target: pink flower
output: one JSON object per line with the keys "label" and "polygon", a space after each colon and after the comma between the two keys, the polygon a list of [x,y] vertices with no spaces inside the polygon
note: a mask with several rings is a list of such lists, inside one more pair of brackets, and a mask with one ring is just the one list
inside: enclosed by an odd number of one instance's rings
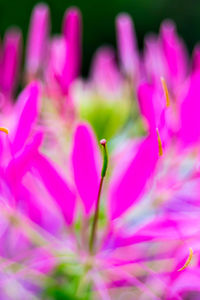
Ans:
{"label": "pink flower", "polygon": [[[191,296],[191,292],[199,292],[198,282],[199,272],[199,178],[199,144],[200,134],[199,117],[200,111],[198,95],[200,77],[199,70],[199,48],[194,48],[193,67],[190,73],[187,55],[181,39],[177,35],[175,26],[170,20],[163,23],[158,37],[152,34],[146,38],[144,56],[139,54],[133,23],[128,14],[120,14],[116,19],[119,67],[112,47],[103,47],[97,50],[93,61],[89,80],[85,82],[78,80],[81,66],[81,14],[77,8],[69,8],[64,17],[62,34],[50,39],[49,9],[45,4],[39,4],[35,8],[31,19],[25,67],[28,84],[15,103],[11,102],[17,84],[20,55],[21,36],[19,31],[10,31],[6,33],[1,54],[0,72],[1,108],[1,123],[9,129],[0,126],[0,255],[1,259],[0,292],[1,297],[7,299],[12,296],[8,287],[9,283],[17,289],[21,298],[26,299],[43,295],[48,289],[48,283],[53,287],[58,282],[61,289],[63,280],[67,297],[84,298],[85,292],[97,299],[127,299],[127,292],[135,299],[178,299]],[[100,142],[103,154],[102,170],[98,144],[91,124],[102,139]],[[61,264],[64,270],[57,275]],[[90,120],[90,125],[80,119]],[[106,140],[110,136],[108,147]]]}

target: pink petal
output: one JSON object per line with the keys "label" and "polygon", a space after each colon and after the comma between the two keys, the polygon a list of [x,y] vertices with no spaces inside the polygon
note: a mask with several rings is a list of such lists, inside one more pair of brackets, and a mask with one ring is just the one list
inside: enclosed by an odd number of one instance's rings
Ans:
{"label": "pink petal", "polygon": [[179,240],[183,238],[184,233],[186,238],[188,235],[184,230],[187,225],[186,224],[185,220],[179,219],[174,218],[167,215],[158,216],[147,223],[143,225],[139,225],[134,229],[134,233],[127,233],[127,228],[123,228],[120,232],[114,233],[112,240],[112,247],[115,248],[120,247],[124,247],[128,246],[149,241],[157,240]]}
{"label": "pink petal", "polygon": [[1,159],[0,161],[0,165],[4,170],[7,167],[10,161],[13,157],[11,146],[10,139],[9,135],[5,134],[6,133],[1,132],[0,137],[0,155]]}
{"label": "pink petal", "polygon": [[184,45],[181,39],[177,36],[175,24],[171,21],[165,21],[162,25],[160,34],[161,40],[161,44],[166,62],[166,67],[168,74],[168,76],[167,81],[172,83],[173,87],[174,87],[181,83],[185,77],[187,72],[187,53]]}
{"label": "pink petal", "polygon": [[48,35],[50,29],[49,18],[49,10],[47,5],[43,4],[39,4],[35,6],[35,7],[32,14],[29,32],[28,41],[26,60],[26,69],[28,74],[33,76],[38,74],[44,64],[47,55]]}
{"label": "pink petal", "polygon": [[[170,287],[168,290],[167,296],[169,297],[165,298],[169,300],[174,299],[176,299],[172,297],[178,293],[182,294],[182,293],[186,292],[186,296],[188,291],[188,296],[189,294],[189,292],[194,292],[195,290],[196,294],[196,296],[199,295],[200,291],[199,280],[200,272],[199,268],[197,268],[193,271],[194,270],[187,270],[187,268],[185,272],[180,272],[178,278],[172,282],[170,283]],[[199,299],[199,296],[194,298],[193,297],[195,294],[193,293],[191,293],[191,298],[187,298],[190,299]],[[180,298],[183,299],[187,299],[185,298]],[[198,290],[198,294],[197,292]]]}
{"label": "pink petal", "polygon": [[98,161],[97,157],[98,153],[98,147],[93,133],[91,129],[88,125],[82,123],[77,126],[74,137],[74,142],[72,154],[72,160],[74,175],[75,182],[81,199],[82,199],[86,215],[89,215],[94,204],[97,198],[98,191],[100,180],[100,171],[98,167]]}
{"label": "pink petal", "polygon": [[67,52],[67,46],[64,37],[60,36],[57,36],[52,38],[49,44],[49,54],[48,59],[47,66],[44,73],[46,84],[47,94],[51,96],[52,98],[59,99],[62,94],[61,86],[62,84],[62,77],[63,69],[65,64]]}
{"label": "pink petal", "polygon": [[149,129],[151,132],[152,128],[154,131],[156,127],[156,119],[154,106],[153,101],[153,88],[150,84],[146,83],[141,83],[138,89],[138,99],[140,108],[142,115],[146,120],[148,124]]}
{"label": "pink petal", "polygon": [[127,75],[132,75],[130,76],[138,77],[139,67],[139,58],[137,44],[136,36],[133,22],[131,18],[128,14],[119,14],[116,20],[117,36],[118,47],[119,51],[119,55],[121,62],[123,70]]}
{"label": "pink petal", "polygon": [[112,95],[111,96],[117,92],[119,93],[122,82],[119,70],[118,71],[117,65],[115,59],[115,54],[112,48],[107,47],[103,47],[99,49],[98,49],[94,57],[92,64],[92,70],[91,78],[95,85],[101,93],[109,93]]}
{"label": "pink petal", "polygon": [[200,44],[197,44],[194,49],[193,54],[193,59],[192,64],[193,66],[193,70],[196,71],[200,70]]}
{"label": "pink petal", "polygon": [[12,191],[15,195],[16,196],[19,187],[21,183],[22,179],[25,174],[30,168],[35,155],[36,155],[38,149],[41,144],[43,136],[40,132],[34,136],[34,137],[31,143],[25,146],[22,152],[11,160],[6,169],[5,172],[6,179]]}
{"label": "pink petal", "polygon": [[33,162],[33,166],[35,170],[36,169],[39,174],[41,178],[41,180],[48,191],[58,205],[62,212],[66,222],[68,225],[72,224],[74,218],[76,199],[76,197],[66,181],[53,165],[46,157],[41,154],[38,153]]}
{"label": "pink petal", "polygon": [[64,17],[63,26],[63,33],[66,41],[67,47],[66,60],[62,76],[62,88],[64,93],[67,93],[70,85],[75,78],[79,75],[81,63],[81,15],[80,11],[76,8],[75,7],[67,10]]}
{"label": "pink petal", "polygon": [[18,119],[16,122],[16,127],[13,134],[12,143],[12,147],[13,153],[15,153],[19,151],[24,145],[32,130],[36,122],[39,112],[39,99],[40,93],[38,84],[35,82],[26,87],[26,88],[22,93],[19,98],[16,108],[16,112]]}
{"label": "pink petal", "polygon": [[156,127],[158,127],[160,131],[163,129],[166,131],[168,130],[165,118],[166,108],[166,100],[165,100],[163,91],[158,88],[161,88],[161,84],[160,82],[160,86],[149,84],[145,82],[144,82],[139,85],[137,95],[138,93],[138,100],[140,108],[142,115],[145,119],[147,122],[148,128],[150,133],[155,133]]}
{"label": "pink petal", "polygon": [[1,76],[1,80],[0,84],[3,91],[7,96],[11,96],[16,86],[17,80],[19,76],[18,72],[19,72],[20,61],[21,57],[22,43],[21,32],[17,29],[12,29],[8,31],[7,30],[4,40],[3,51]]}
{"label": "pink petal", "polygon": [[20,193],[20,202],[23,202],[23,210],[25,210],[26,215],[34,222],[39,225],[42,226],[42,213],[44,213],[44,209],[43,212],[41,208],[38,204],[34,196],[30,191],[30,190],[23,186],[21,186]]}
{"label": "pink petal", "polygon": [[109,198],[109,206],[110,216],[112,220],[119,217],[129,209],[132,205],[136,203],[139,197],[142,193],[148,180],[149,180],[153,173],[158,159],[158,144],[157,137],[152,134],[145,139],[141,144],[136,155],[135,154],[128,166],[125,170],[118,170],[117,176],[111,183],[111,188]]}
{"label": "pink petal", "polygon": [[190,80],[189,85],[189,89],[186,85],[186,91],[181,108],[181,123],[180,130],[179,134],[180,138],[185,145],[197,142],[200,138],[200,124],[199,120],[200,110],[200,102],[198,96],[199,92],[200,72],[194,72],[191,77]]}
{"label": "pink petal", "polygon": [[146,75],[147,79],[148,77],[149,82],[156,83],[157,85],[160,84],[160,77],[162,76],[166,77],[165,64],[163,60],[163,56],[162,49],[161,49],[159,41],[156,35],[151,34],[146,37],[144,42],[145,46],[144,51],[144,64]]}

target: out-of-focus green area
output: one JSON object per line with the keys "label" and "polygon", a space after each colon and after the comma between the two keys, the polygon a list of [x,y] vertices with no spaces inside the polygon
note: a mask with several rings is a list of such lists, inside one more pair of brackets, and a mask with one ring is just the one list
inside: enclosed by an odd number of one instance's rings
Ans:
{"label": "out-of-focus green area", "polygon": [[[52,33],[58,33],[61,27],[62,19],[65,9],[70,6],[78,6],[82,12],[83,16],[84,31],[83,40],[83,73],[86,74],[93,54],[96,48],[103,44],[111,44],[115,46],[115,27],[114,29],[115,18],[118,13],[124,11],[130,13],[134,20],[140,47],[142,47],[144,35],[150,31],[158,32],[161,21],[166,18],[171,18],[176,22],[179,34],[185,39],[188,47],[191,51],[195,43],[200,40],[200,0],[110,0],[93,1],[89,0],[47,0],[46,2],[49,6],[51,11]],[[34,5],[41,1],[31,0],[0,0],[0,33],[2,38],[5,29],[12,25],[18,25],[23,31],[24,37],[26,38],[31,11]]]}

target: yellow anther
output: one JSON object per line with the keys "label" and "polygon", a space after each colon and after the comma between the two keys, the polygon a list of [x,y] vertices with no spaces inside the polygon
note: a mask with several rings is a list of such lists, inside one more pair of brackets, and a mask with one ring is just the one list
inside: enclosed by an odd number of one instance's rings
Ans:
{"label": "yellow anther", "polygon": [[163,90],[165,95],[166,101],[166,107],[169,107],[170,105],[170,100],[169,93],[166,82],[164,78],[165,77],[161,77],[160,79],[161,81]]}
{"label": "yellow anther", "polygon": [[8,134],[9,133],[8,129],[4,127],[0,127],[0,131],[5,133]]}
{"label": "yellow anther", "polygon": [[192,248],[189,248],[189,256],[185,263],[183,267],[178,270],[178,272],[184,270],[186,268],[187,268],[191,261],[193,256],[193,252]]}
{"label": "yellow anther", "polygon": [[158,128],[156,128],[157,135],[158,141],[159,155],[160,156],[164,155],[163,154],[162,142],[160,136]]}

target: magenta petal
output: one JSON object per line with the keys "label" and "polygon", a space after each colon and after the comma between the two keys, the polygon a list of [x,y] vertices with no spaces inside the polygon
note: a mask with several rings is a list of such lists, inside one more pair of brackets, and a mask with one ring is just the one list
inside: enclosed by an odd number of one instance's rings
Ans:
{"label": "magenta petal", "polygon": [[156,126],[156,122],[155,113],[153,102],[153,89],[151,85],[147,83],[141,83],[138,89],[138,99],[140,108],[142,115],[146,120],[148,124],[150,132],[152,130],[156,131],[155,130]]}
{"label": "magenta petal", "polygon": [[166,21],[162,24],[161,29],[161,44],[166,62],[166,67],[168,74],[168,78],[167,78],[169,82],[172,82],[173,87],[177,87],[178,83],[179,85],[185,77],[187,72],[187,53],[184,45],[181,39],[177,36],[175,24],[171,21]]}
{"label": "magenta petal", "polygon": [[193,70],[196,71],[200,70],[200,44],[197,44],[195,47],[193,52],[192,63]]}
{"label": "magenta petal", "polygon": [[43,135],[42,133],[37,133],[34,137],[31,143],[25,146],[22,152],[11,160],[5,172],[6,176],[6,179],[12,191],[15,195],[16,196],[17,191],[18,193],[18,188],[21,183],[22,179],[25,174],[30,168],[35,155],[42,141]]}
{"label": "magenta petal", "polygon": [[49,10],[47,5],[43,4],[40,4],[36,5],[32,14],[31,22],[30,27],[28,41],[26,60],[26,69],[29,75],[36,75],[41,69],[42,65],[43,65],[46,58],[47,52],[48,39],[49,27],[50,27],[49,22]]}
{"label": "magenta petal", "polygon": [[166,73],[165,66],[165,62],[163,59],[163,55],[162,50],[160,46],[160,42],[157,36],[153,34],[150,34],[145,37],[144,45],[145,43],[144,54],[144,59],[143,61],[145,69],[146,74],[146,78],[148,78],[149,82],[155,83],[156,85],[160,84],[160,77],[163,76],[165,77]]}
{"label": "magenta petal", "polygon": [[68,9],[65,14],[63,24],[63,33],[68,42],[75,48],[77,52],[76,51],[77,58],[81,59],[79,58],[81,57],[77,55],[80,54],[81,31],[81,14],[78,8],[74,7]]}
{"label": "magenta petal", "polygon": [[70,85],[75,78],[79,75],[81,63],[81,15],[80,11],[76,8],[75,7],[67,10],[64,17],[63,28],[63,32],[67,47],[66,57],[66,61],[64,66],[62,80],[62,88],[64,93],[67,93]]}
{"label": "magenta petal", "polygon": [[51,162],[44,156],[38,153],[33,162],[33,166],[38,172],[40,176],[42,181],[49,193],[53,198],[58,205],[62,212],[66,222],[69,225],[73,222],[75,210],[76,198],[75,194],[73,193],[65,179],[58,172]]}
{"label": "magenta petal", "polygon": [[62,77],[64,65],[65,65],[67,48],[66,42],[63,36],[56,36],[51,39],[51,40],[49,44],[49,49],[47,66],[45,69],[44,74],[46,85],[46,90],[48,95],[52,96],[52,98],[58,98],[62,91],[61,89],[62,83]]}
{"label": "magenta petal", "polygon": [[139,64],[139,56],[137,46],[136,36],[133,22],[131,18],[128,14],[120,14],[117,18],[116,20],[117,34],[118,47],[119,51],[119,55],[124,72],[129,75],[133,76],[133,75],[137,77],[139,69],[138,70]]}
{"label": "magenta petal", "polygon": [[[167,295],[166,299],[168,300],[175,299],[187,299],[184,297],[185,298],[180,297],[178,298],[175,296],[179,293],[180,294],[187,295],[188,293],[188,299],[198,300],[199,298],[200,291],[199,278],[200,272],[199,268],[195,268],[194,270],[195,271],[186,269],[186,270],[177,274],[180,276],[170,283],[169,289],[167,289]],[[189,297],[190,291],[191,293],[191,297]]]}
{"label": "magenta petal", "polygon": [[7,30],[4,40],[3,53],[1,71],[1,87],[6,96],[11,96],[14,89],[16,85],[16,82],[18,78],[18,73],[20,64],[22,43],[21,34],[21,32],[17,29],[12,29],[8,31]]}
{"label": "magenta petal", "polygon": [[[23,209],[25,213],[32,221],[41,226],[42,226],[42,213],[44,213],[41,208],[38,204],[34,196],[26,187],[22,186],[21,185],[20,192],[20,199],[21,203],[23,201]],[[21,200],[22,198],[23,200]]]}
{"label": "magenta petal", "polygon": [[137,92],[138,96],[138,100],[142,116],[143,116],[147,123],[149,132],[153,134],[155,133],[157,127],[160,130],[165,129],[166,133],[167,132],[166,119],[165,117],[166,109],[165,101],[163,92],[160,92],[159,87],[145,82],[144,82],[140,84]]}
{"label": "magenta petal", "polygon": [[120,88],[121,88],[122,80],[120,73],[115,60],[115,54],[112,48],[108,47],[100,47],[102,48],[98,49],[95,55],[92,63],[91,78],[95,85],[99,90],[102,93],[110,93],[111,96],[116,93],[119,92]]}
{"label": "magenta petal", "polygon": [[[24,90],[20,96],[17,105],[18,112],[17,110],[16,113],[18,116],[18,120],[12,141],[12,147],[13,153],[15,153],[19,151],[24,145],[37,119],[39,112],[39,95],[40,93],[38,84],[36,82],[31,84]],[[21,107],[18,109],[19,105]]]}
{"label": "magenta petal", "polygon": [[135,244],[154,240],[163,240],[161,239],[170,240],[176,240],[182,238],[182,235],[181,230],[178,230],[181,226],[183,221],[175,218],[163,215],[164,216],[158,216],[147,223],[143,225],[139,225],[139,229],[134,230],[134,233],[130,234],[127,234],[127,232],[126,228],[123,228],[122,233],[116,233],[113,238],[112,245],[113,248],[122,247],[124,247]]}
{"label": "magenta petal", "polygon": [[199,120],[200,110],[200,102],[198,96],[199,92],[200,72],[194,72],[191,77],[189,84],[189,88],[186,86],[187,91],[186,91],[181,108],[181,125],[179,135],[180,133],[180,138],[185,145],[197,142],[200,138],[200,124]]}
{"label": "magenta petal", "polygon": [[98,167],[98,158],[97,160],[98,149],[96,141],[93,133],[89,126],[85,124],[79,124],[76,129],[74,137],[74,142],[72,154],[72,160],[74,175],[75,182],[80,196],[83,202],[84,207],[86,215],[89,215],[94,204],[97,198],[98,190],[100,179],[100,171]]}
{"label": "magenta petal", "polygon": [[148,180],[151,176],[155,168],[158,157],[158,144],[156,136],[152,134],[143,141],[140,146],[136,155],[133,157],[126,170],[122,172],[119,170],[117,178],[113,181],[111,185],[111,189],[109,197],[109,203],[110,215],[111,219],[115,219],[119,217],[131,207],[136,202],[143,191]]}

